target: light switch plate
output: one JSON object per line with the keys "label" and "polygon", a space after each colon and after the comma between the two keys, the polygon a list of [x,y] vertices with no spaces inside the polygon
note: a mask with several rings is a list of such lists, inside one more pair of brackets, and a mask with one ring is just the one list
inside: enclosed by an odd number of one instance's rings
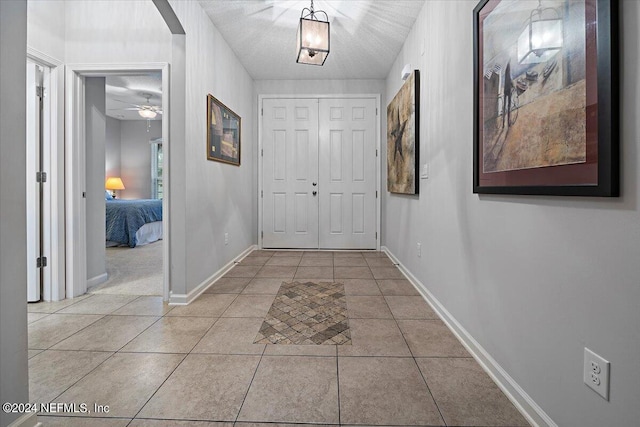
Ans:
{"label": "light switch plate", "polygon": [[421,176],[421,179],[428,179],[429,177],[429,164],[427,163],[425,163],[422,168]]}
{"label": "light switch plate", "polygon": [[592,351],[585,347],[584,352],[583,379],[584,383],[602,396],[605,400],[609,401],[609,379],[610,363],[606,360]]}

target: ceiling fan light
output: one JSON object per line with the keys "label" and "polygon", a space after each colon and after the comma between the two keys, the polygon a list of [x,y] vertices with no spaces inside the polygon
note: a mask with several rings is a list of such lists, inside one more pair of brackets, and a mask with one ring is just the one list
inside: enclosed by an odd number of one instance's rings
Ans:
{"label": "ceiling fan light", "polygon": [[149,109],[140,109],[142,110],[138,110],[138,114],[142,117],[146,119],[152,119],[156,117],[157,115],[158,114],[154,111]]}

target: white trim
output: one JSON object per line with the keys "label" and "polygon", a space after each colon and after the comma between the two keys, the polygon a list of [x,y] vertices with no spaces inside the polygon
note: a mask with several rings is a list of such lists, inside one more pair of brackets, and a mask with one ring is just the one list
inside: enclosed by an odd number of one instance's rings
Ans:
{"label": "white trim", "polygon": [[213,274],[198,285],[197,287],[187,294],[177,294],[171,293],[169,301],[169,305],[188,305],[196,299],[219,279],[223,276],[250,253],[257,248],[257,245],[251,245],[239,255]]}
{"label": "white trim", "polygon": [[33,412],[24,414],[15,420],[10,424],[6,427],[35,427],[42,426],[42,424],[38,422],[37,413]]}
{"label": "white trim", "polygon": [[65,100],[65,187],[66,261],[67,281],[66,298],[73,298],[86,293],[86,203],[82,195],[85,184],[85,157],[84,142],[85,136],[84,121],[84,86],[81,76],[71,66],[66,66]]}
{"label": "white trim", "polygon": [[479,364],[527,420],[532,426],[549,427],[559,427],[544,411],[499,364],[469,333],[448,311],[428,289],[399,261],[387,247],[383,245],[382,249],[400,269],[400,270],[420,293],[426,301]]}
{"label": "white trim", "polygon": [[63,65],[62,61],[45,53],[38,50],[27,45],[27,58],[52,68],[57,67]]}
{"label": "white trim", "polygon": [[263,249],[263,199],[262,195],[263,187],[263,162],[262,149],[263,145],[262,140],[263,118],[263,101],[266,96],[264,95],[258,95],[258,110],[257,114],[258,118],[258,146],[257,150],[258,164],[258,188],[257,195],[258,201],[257,205],[258,209],[258,218],[257,237],[256,242],[259,249]]}
{"label": "white trim", "polygon": [[101,284],[107,281],[108,279],[108,275],[106,272],[87,280],[87,287],[88,289]]}
{"label": "white trim", "polygon": [[378,196],[376,200],[376,222],[377,232],[376,249],[380,251],[381,245],[381,200],[382,196],[381,187],[381,166],[380,162],[381,154],[381,149],[380,145],[381,141],[381,94],[327,94],[323,95],[313,94],[294,94],[286,95],[258,94],[258,150],[257,154],[258,158],[258,190],[257,194],[258,202],[258,225],[257,236],[258,248],[263,249],[262,233],[263,199],[261,196],[263,189],[263,159],[262,152],[263,144],[262,137],[263,117],[262,113],[263,107],[263,101],[266,99],[375,99],[377,115],[376,120],[376,148],[378,155],[376,158],[376,189]]}
{"label": "white trim", "polygon": [[83,77],[100,77],[123,74],[143,74],[162,71],[162,101],[163,119],[162,132],[165,165],[163,179],[166,186],[163,198],[163,266],[164,283],[163,292],[165,301],[169,299],[170,287],[170,240],[169,208],[170,204],[169,177],[170,140],[169,127],[170,110],[169,105],[169,63],[151,63],[77,64],[66,64],[66,130],[65,147],[66,235],[67,297],[72,298],[83,294],[87,291],[86,268],[86,203],[82,195],[86,180],[85,171],[84,86]]}
{"label": "white trim", "polygon": [[170,265],[171,267],[169,240],[170,242],[170,211],[169,207],[170,193],[170,178],[169,151],[171,150],[169,142],[171,141],[170,134],[170,116],[171,112],[169,107],[170,93],[170,64],[165,64],[162,69],[162,103],[163,113],[162,126],[163,150],[163,253],[163,301],[168,302],[170,294]]}
{"label": "white trim", "polygon": [[377,137],[376,146],[376,179],[377,183],[376,188],[376,204],[377,212],[376,216],[377,220],[376,248],[379,252],[381,249],[381,215],[382,211],[381,206],[382,193],[381,184],[382,165],[381,164],[382,155],[381,146],[381,118],[382,114],[381,105],[381,94],[376,94],[376,126],[377,130],[376,133]]}
{"label": "white trim", "polygon": [[64,227],[60,231],[60,226],[63,222],[65,205],[58,202],[63,196],[62,186],[64,182],[64,156],[58,156],[64,143],[64,135],[59,134],[64,131],[64,112],[62,108],[59,109],[61,98],[64,92],[64,74],[61,68],[63,62],[31,47],[27,46],[27,59],[45,67],[44,86],[47,91],[44,104],[44,119],[45,135],[48,139],[45,143],[45,170],[48,174],[47,187],[45,194],[45,207],[49,219],[45,237],[46,247],[44,252],[49,260],[48,267],[45,271],[45,281],[41,298],[45,301],[56,301],[64,299],[66,286],[65,269],[65,257],[64,250],[59,251],[60,243],[64,243]]}

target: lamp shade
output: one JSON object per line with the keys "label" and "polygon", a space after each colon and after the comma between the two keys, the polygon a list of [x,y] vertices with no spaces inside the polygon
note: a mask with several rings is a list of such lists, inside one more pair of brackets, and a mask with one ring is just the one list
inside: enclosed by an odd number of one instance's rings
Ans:
{"label": "lamp shade", "polygon": [[529,20],[527,24],[518,39],[517,48],[518,62],[521,64],[529,64],[545,62],[552,58],[555,54],[561,50],[563,43],[563,24],[562,19],[546,19],[544,20]]}
{"label": "lamp shade", "polygon": [[158,114],[154,111],[153,110],[144,108],[145,109],[142,109],[138,110],[139,115],[144,118],[147,119],[152,119],[156,117],[157,115]]}
{"label": "lamp shade", "polygon": [[313,19],[300,18],[297,35],[297,63],[322,66],[328,56],[330,48],[330,25],[328,21],[324,21]]}
{"label": "lamp shade", "polygon": [[122,190],[126,189],[120,177],[111,177],[106,180],[105,187],[105,189],[110,190]]}

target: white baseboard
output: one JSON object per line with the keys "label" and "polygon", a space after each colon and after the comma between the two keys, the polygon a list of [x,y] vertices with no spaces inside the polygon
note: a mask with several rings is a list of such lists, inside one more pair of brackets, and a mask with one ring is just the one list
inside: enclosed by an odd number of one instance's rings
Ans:
{"label": "white baseboard", "polygon": [[239,255],[205,280],[194,289],[187,294],[179,294],[171,293],[169,299],[169,305],[187,305],[193,301],[203,293],[207,289],[234,267],[236,263],[240,261],[244,258],[251,252],[257,248],[257,245],[251,245]]}
{"label": "white baseboard", "polygon": [[393,254],[386,246],[382,246],[382,250],[396,263],[401,271],[420,293],[427,302],[470,353],[527,420],[531,424],[536,427],[559,427],[544,411],[517,383],[498,363],[443,306],[435,297]]}
{"label": "white baseboard", "polygon": [[101,284],[107,281],[108,279],[108,275],[105,271],[105,273],[99,275],[87,280],[87,290],[88,290],[93,287]]}
{"label": "white baseboard", "polygon": [[37,415],[35,412],[31,412],[24,414],[13,422],[7,426],[10,427],[37,427],[43,425],[38,422]]}

